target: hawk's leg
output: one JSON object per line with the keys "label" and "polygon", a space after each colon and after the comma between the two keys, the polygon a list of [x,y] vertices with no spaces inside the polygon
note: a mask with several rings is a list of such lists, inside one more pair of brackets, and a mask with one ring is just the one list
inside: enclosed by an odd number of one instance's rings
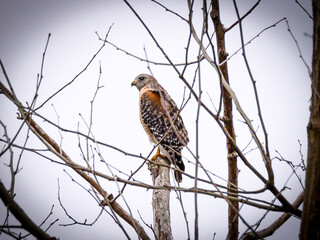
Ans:
{"label": "hawk's leg", "polygon": [[160,153],[160,149],[158,146],[157,152],[151,159],[151,161],[154,160],[159,156],[162,158],[165,158],[165,156],[161,154]]}

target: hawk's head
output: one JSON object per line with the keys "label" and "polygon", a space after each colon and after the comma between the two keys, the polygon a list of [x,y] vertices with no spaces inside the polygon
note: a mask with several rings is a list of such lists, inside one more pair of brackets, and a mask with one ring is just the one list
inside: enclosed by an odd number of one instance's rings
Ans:
{"label": "hawk's head", "polygon": [[149,86],[153,84],[158,84],[156,79],[150,75],[146,74],[141,74],[137,76],[131,84],[131,86],[136,86],[139,91],[144,87],[148,85]]}

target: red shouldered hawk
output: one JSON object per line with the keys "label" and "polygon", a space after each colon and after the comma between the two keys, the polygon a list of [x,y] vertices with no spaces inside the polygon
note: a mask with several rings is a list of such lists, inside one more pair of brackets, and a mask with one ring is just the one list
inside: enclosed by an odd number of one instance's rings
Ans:
{"label": "red shouldered hawk", "polygon": [[[181,154],[182,149],[189,142],[188,133],[185,127],[177,106],[163,87],[159,84],[155,78],[147,74],[139,74],[134,80],[130,86],[136,86],[140,93],[139,98],[140,120],[144,129],[149,137],[150,141],[154,144],[159,146],[157,153],[152,159],[155,159],[160,153],[160,151],[170,160],[172,164],[180,170],[184,172],[185,168]],[[175,178],[177,182],[182,182],[182,175],[180,171],[175,171]]]}

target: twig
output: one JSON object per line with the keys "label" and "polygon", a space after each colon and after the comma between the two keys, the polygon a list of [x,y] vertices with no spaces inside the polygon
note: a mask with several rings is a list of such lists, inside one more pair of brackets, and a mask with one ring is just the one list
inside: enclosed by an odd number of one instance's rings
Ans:
{"label": "twig", "polygon": [[138,209],[137,211],[139,216],[142,221],[153,233],[156,240],[159,240],[156,234],[155,235],[154,227],[153,229],[152,224],[147,224],[142,217]]}
{"label": "twig", "polygon": [[297,165],[294,165],[291,161],[284,159],[280,153],[276,150],[275,149],[276,153],[281,157],[274,157],[277,159],[281,162],[282,161],[287,163],[291,169],[292,170],[292,174],[294,174],[297,178],[300,183],[300,184],[303,190],[304,188],[304,183],[303,185],[301,177],[297,174],[296,170],[297,168],[301,168],[302,170],[304,169],[302,165],[301,164]]}
{"label": "twig", "polygon": [[289,23],[287,19],[286,20],[287,29],[290,34],[290,35],[295,43],[296,46],[299,53],[299,56],[306,67],[311,81],[312,76],[310,75],[312,74],[311,71],[310,67],[309,67],[304,58],[302,55],[302,54],[299,44],[297,40],[293,34],[289,25]]}
{"label": "twig", "polygon": [[3,128],[4,132],[4,135],[6,139],[6,141],[9,146],[9,156],[10,154],[9,161],[9,165],[11,176],[11,180],[10,195],[13,199],[14,195],[15,179],[16,172],[14,171],[13,164],[13,159],[14,153],[12,149],[12,145],[10,143],[10,139],[8,135],[7,129],[5,124],[0,120],[0,124]]}
{"label": "twig", "polygon": [[149,63],[150,63],[148,59],[147,52],[144,44],[143,48],[145,55],[145,57],[147,61],[147,68],[152,76],[155,76],[153,74]]}
{"label": "twig", "polygon": [[[52,107],[55,113],[57,118],[58,126],[60,125],[60,117],[57,111],[54,106],[54,104],[51,104]],[[58,129],[60,137],[60,145],[59,143],[60,149],[62,148],[63,136],[59,127]]]}
{"label": "twig", "polygon": [[313,18],[309,13],[302,5],[298,0],[295,0],[295,1],[303,11],[307,14],[309,18],[313,20]]}
{"label": "twig", "polygon": [[174,190],[177,196],[177,198],[180,204],[181,208],[183,214],[186,227],[187,235],[187,240],[190,240],[191,239],[190,234],[189,224],[187,216],[187,212],[185,210],[183,202],[182,197],[181,191],[175,190]]}
{"label": "twig", "polygon": [[42,55],[42,58],[40,70],[40,77],[38,73],[36,85],[36,88],[35,93],[30,105],[30,109],[33,109],[36,104],[36,101],[38,97],[38,93],[43,79],[43,72],[45,60],[46,53],[48,48],[49,42],[51,35],[51,33],[49,33],[47,39],[47,40],[44,51]]}
{"label": "twig", "polygon": [[306,167],[304,157],[302,153],[302,149],[301,151],[302,147],[302,145],[299,139],[298,141],[299,145],[299,149],[300,159],[303,167],[302,170],[305,171]]}
{"label": "twig", "polygon": [[[53,204],[48,215],[47,216],[39,226],[40,227],[46,222],[53,213],[53,210],[54,206]],[[48,230],[47,228],[46,232]]]}
{"label": "twig", "polygon": [[239,23],[247,17],[259,4],[261,0],[258,0],[243,16],[239,18],[238,19],[238,20],[229,27],[225,29],[225,32],[228,32],[230,30]]}
{"label": "twig", "polygon": [[[195,168],[194,189],[195,187],[194,200],[195,215],[194,224],[194,239],[199,239],[199,222],[198,217],[199,219],[198,206],[198,195],[197,191],[198,185],[198,180],[199,158],[199,127],[200,115],[201,105],[199,100],[198,103],[196,117],[196,155],[195,162],[196,160]],[[203,7],[203,22],[201,36],[201,41],[202,43],[206,32],[207,26],[206,8],[205,3],[206,5],[206,1],[203,1],[204,6]],[[199,60],[197,67],[198,79],[198,97],[200,101],[201,99],[202,93],[201,76],[200,61],[200,57]],[[189,9],[189,22],[193,21],[192,20],[193,6],[193,2],[190,4],[188,1]],[[201,48],[199,45],[198,56],[200,56],[201,52]]]}
{"label": "twig", "polygon": [[183,17],[176,12],[169,9],[167,7],[155,0],[150,0],[153,2],[165,9],[165,11],[167,11],[178,17],[184,21],[187,22],[189,21]]}

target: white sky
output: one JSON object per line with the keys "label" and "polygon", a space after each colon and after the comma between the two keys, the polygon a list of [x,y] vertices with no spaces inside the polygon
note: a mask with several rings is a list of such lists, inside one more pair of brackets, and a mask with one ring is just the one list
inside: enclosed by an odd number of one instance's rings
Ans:
{"label": "white sky", "polygon": [[[44,64],[44,77],[37,103],[41,103],[81,71],[102,44],[97,37],[96,30],[102,38],[113,24],[108,40],[130,53],[145,58],[144,45],[149,59],[158,62],[167,62],[146,31],[128,7],[121,1],[34,1],[2,1],[0,9],[0,57],[21,102],[31,102],[34,92],[48,32],[51,36]],[[148,71],[147,64],[119,51],[107,44],[88,69],[70,86],[47,103],[38,113],[65,128],[77,131],[78,123],[82,132],[88,132],[84,121],[79,114],[89,123],[90,105],[97,84],[100,60],[102,69],[101,84],[105,86],[99,90],[94,107],[93,133],[96,139],[120,148],[130,153],[148,155],[152,147],[138,120],[138,90],[129,86],[136,75]],[[272,157],[278,156],[276,150],[284,157],[296,164],[300,163],[298,139],[302,144],[302,153],[306,159],[306,127],[309,115],[310,81],[306,67],[301,60],[296,46],[287,29],[287,23],[283,22],[263,33],[246,48],[248,58],[258,89],[263,114],[269,137],[270,150]],[[123,239],[124,235],[108,214],[104,213],[93,227],[78,226],[64,227],[58,225],[70,222],[57,201],[59,179],[62,202],[71,215],[80,222],[86,219],[91,223],[101,211],[97,204],[87,192],[72,181],[64,169],[79,182],[83,183],[72,170],[43,159],[31,153],[25,152],[21,164],[22,169],[16,178],[16,200],[37,223],[41,223],[54,204],[53,214],[45,226],[59,217],[59,221],[49,230],[49,234],[65,239],[72,238]],[[301,49],[304,58],[310,67],[313,40],[303,34],[312,35],[312,21],[293,0],[279,1],[262,1],[258,7],[243,23],[245,41],[249,40],[265,28],[286,17]],[[189,27],[181,20],[150,1],[140,1],[132,4],[174,63],[184,63]],[[202,109],[200,115],[200,160],[212,173],[227,179],[227,170],[225,138],[215,121]],[[240,52],[228,62],[231,85],[244,109],[255,127],[259,127],[258,134],[263,142],[262,130],[259,123],[251,83]],[[200,239],[209,239],[216,231],[216,239],[224,239],[227,233],[227,206],[225,201],[199,195]],[[148,224],[152,223],[151,192],[128,186],[124,195],[135,217],[141,222],[137,210]],[[167,66],[150,65],[153,73],[179,106],[183,99],[184,86],[173,69]],[[214,111],[210,98],[216,107],[219,102],[219,82],[215,71],[205,63],[202,68],[203,101]],[[61,137],[59,131],[40,120],[36,119],[76,162],[84,164],[80,157],[77,136],[63,132]],[[111,149],[100,146],[101,153],[108,163],[128,174],[141,164],[141,159],[129,157]],[[11,139],[21,123],[16,117],[16,108],[0,95],[0,120],[6,124]],[[176,195],[171,192],[171,217],[174,236],[178,239],[186,239],[185,225]],[[195,137],[196,101],[192,99],[181,113],[191,139],[189,147],[195,153]],[[258,189],[263,186],[239,161],[239,187],[250,190]],[[300,221],[292,219],[270,239],[297,239]],[[237,142],[242,149],[250,140],[250,135],[239,114],[234,111]],[[289,166],[274,159],[273,163],[278,190],[282,188],[291,173]],[[222,22],[227,27],[237,19],[231,1],[221,1]],[[225,36],[229,55],[235,52],[241,45],[237,26]],[[193,229],[194,194],[182,194],[192,235]],[[254,224],[264,212],[244,206],[241,213],[249,223]],[[0,178],[8,187],[10,183],[10,170],[4,165],[9,162],[7,153],[0,160]],[[183,1],[163,1],[165,5],[187,18],[187,4]],[[292,202],[301,188],[296,178],[292,177],[288,183],[290,189],[284,193]],[[256,150],[247,155],[252,164],[265,173],[259,154]],[[184,149],[186,172],[190,174],[194,173],[193,157]],[[146,166],[134,178],[151,184],[151,178]],[[202,16],[200,5],[196,5],[194,11],[197,30],[200,34]],[[238,1],[240,14],[245,13],[256,1]],[[100,181],[107,191],[116,195],[118,190],[114,182]],[[43,148],[40,142],[31,135],[27,147]],[[111,175],[105,165],[99,163],[96,152],[97,170]],[[276,218],[277,214],[270,214],[261,225],[265,227]],[[190,61],[199,50],[194,41],[190,50]],[[195,67],[190,67],[186,74],[187,80],[191,83]],[[192,187],[194,182],[184,177],[182,187]],[[311,1],[300,1],[306,10],[311,12]],[[0,203],[0,222],[3,222],[5,207]],[[125,225],[132,238],[136,237],[133,231]],[[262,196],[266,200],[273,199],[269,193]],[[17,139],[17,144],[23,144],[23,135]],[[125,177],[114,169],[113,174]],[[218,183],[224,183],[217,178],[212,177]],[[20,152],[15,153],[16,162]],[[246,228],[241,224],[241,233]],[[81,139],[83,149],[86,143]],[[1,73],[0,81],[5,81]],[[248,149],[256,147],[252,143]],[[145,227],[151,237],[151,232]]]}

